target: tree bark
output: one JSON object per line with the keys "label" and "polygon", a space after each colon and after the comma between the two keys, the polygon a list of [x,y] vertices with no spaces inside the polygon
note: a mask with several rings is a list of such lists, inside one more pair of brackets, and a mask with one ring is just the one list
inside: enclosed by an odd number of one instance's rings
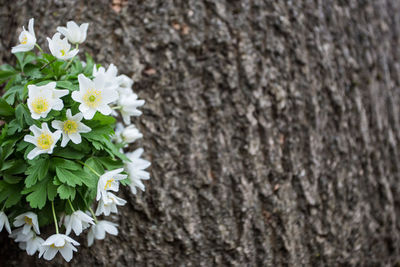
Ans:
{"label": "tree bark", "polygon": [[[90,23],[87,40],[80,50],[91,53],[97,62],[106,65],[114,62],[122,72],[135,79],[134,90],[146,103],[143,116],[134,121],[145,137],[139,144],[145,148],[144,157],[152,162],[150,181],[146,182],[146,192],[133,196],[126,190],[120,195],[129,201],[112,220],[118,223],[120,232],[117,237],[109,236],[88,249],[85,238],[77,238],[82,243],[70,264],[78,266],[391,266],[400,263],[400,176],[398,164],[400,149],[400,2],[396,0],[357,0],[341,1],[323,0],[285,1],[263,0],[156,0],[114,1],[99,0],[81,1],[0,1],[0,63],[13,62],[11,47],[16,44],[19,32],[31,17],[35,17],[35,29],[39,44],[48,51],[45,37],[54,35],[57,26],[66,24],[68,20]],[[3,266],[68,266],[60,256],[49,262],[26,255],[3,231],[1,238],[0,260]]]}

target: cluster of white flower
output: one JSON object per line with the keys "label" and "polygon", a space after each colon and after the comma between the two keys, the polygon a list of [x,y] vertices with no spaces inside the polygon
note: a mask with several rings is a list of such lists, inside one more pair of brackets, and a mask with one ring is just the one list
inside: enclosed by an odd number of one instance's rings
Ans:
{"label": "cluster of white flower", "polygon": [[[41,123],[41,128],[35,125],[30,126],[30,130],[33,135],[29,134],[24,137],[24,141],[35,145],[34,149],[28,153],[27,158],[31,160],[43,153],[52,154],[58,141],[62,136],[61,147],[66,147],[69,141],[79,145],[82,141],[81,133],[89,133],[92,129],[81,120],[92,120],[97,111],[104,115],[121,116],[126,127],[121,123],[117,124],[115,134],[112,138],[114,142],[123,144],[124,148],[143,136],[131,122],[131,116],[139,116],[143,113],[136,108],[144,105],[145,100],[139,100],[137,95],[132,91],[133,80],[124,75],[118,75],[116,67],[112,64],[107,68],[93,66],[93,80],[82,74],[78,74],[79,90],[71,92],[72,100],[79,103],[79,112],[73,115],[70,109],[65,110],[66,120],[53,120],[49,125],[45,122]],[[70,261],[79,243],[68,236],[73,231],[78,237],[85,229],[90,228],[88,232],[88,245],[92,246],[94,239],[100,240],[105,238],[106,233],[113,235],[118,235],[117,224],[103,220],[97,220],[96,216],[104,215],[108,216],[112,213],[117,213],[117,206],[124,206],[127,202],[113,194],[119,190],[120,181],[129,178],[132,193],[136,194],[138,188],[144,191],[145,187],[142,181],[150,178],[150,174],[145,169],[150,166],[150,162],[140,158],[144,150],[140,148],[132,152],[124,153],[130,161],[125,162],[124,168],[107,171],[99,176],[96,200],[98,201],[96,212],[76,210],[69,201],[73,213],[64,217],[65,234],[60,235],[53,202],[52,207],[57,233],[44,240],[40,237],[38,218],[36,214],[30,211],[19,215],[15,218],[13,225],[19,228],[11,232],[10,224],[4,211],[0,211],[0,232],[4,227],[19,244],[20,248],[26,250],[30,256],[39,251],[39,256],[51,261],[59,251],[66,261]],[[57,89],[57,82],[50,82],[41,86],[32,84],[27,86],[28,90],[27,104],[33,120],[45,119],[52,110],[62,111],[64,107],[63,98],[70,94],[69,90]],[[85,41],[88,27],[87,22],[79,26],[71,20],[66,27],[57,27],[58,33],[54,34],[53,38],[47,38],[50,52],[56,58],[62,60],[72,60],[79,52],[78,45]],[[28,27],[29,31],[23,30],[19,37],[20,44],[12,48],[12,53],[31,51],[37,45],[34,29],[34,20],[30,19]],[[71,50],[71,43],[77,47]],[[125,171],[129,175],[121,174]],[[65,36],[62,40],[61,35]]]}

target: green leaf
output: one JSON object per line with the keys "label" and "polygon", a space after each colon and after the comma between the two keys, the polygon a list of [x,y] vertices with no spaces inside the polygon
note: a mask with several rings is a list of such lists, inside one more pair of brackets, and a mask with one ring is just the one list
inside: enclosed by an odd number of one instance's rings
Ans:
{"label": "green leaf", "polygon": [[25,173],[28,176],[25,180],[25,184],[27,188],[29,188],[34,185],[39,181],[43,180],[47,175],[49,167],[50,162],[48,158],[43,159],[43,158],[31,162],[31,167],[30,165]]}
{"label": "green leaf", "polygon": [[55,197],[57,194],[57,192],[58,186],[53,184],[54,183],[48,183],[47,186],[47,196],[50,201],[54,201]]}
{"label": "green leaf", "polygon": [[54,152],[53,155],[56,156],[69,159],[82,159],[85,155],[84,153],[77,151],[68,147],[67,148],[61,149],[56,149],[58,150]]}
{"label": "green leaf", "polygon": [[30,204],[31,207],[34,208],[42,209],[45,206],[47,197],[46,191],[47,191],[46,185],[41,183],[41,185],[34,188],[36,189],[36,190],[29,194],[26,198],[26,199]]}
{"label": "green leaf", "polygon": [[2,98],[0,98],[0,116],[5,117],[11,116],[14,115],[14,108],[10,105]]}
{"label": "green leaf", "polygon": [[22,179],[23,178],[7,174],[4,174],[3,177],[5,182],[7,182],[9,184],[15,184],[19,183]]}
{"label": "green leaf", "polygon": [[[10,175],[19,174],[20,174],[26,171],[27,166],[25,163],[25,161],[21,159],[17,160],[14,160],[5,162],[1,170]],[[12,164],[9,166],[8,162]]]}
{"label": "green leaf", "polygon": [[17,119],[15,119],[11,121],[8,125],[9,126],[8,129],[7,134],[9,135],[13,135],[17,132],[18,132],[22,131],[23,127],[24,126],[21,126]]}
{"label": "green leaf", "polygon": [[7,159],[14,151],[14,146],[17,141],[18,141],[18,137],[11,137],[4,141],[2,142],[1,146],[3,149],[4,153],[0,154],[0,158],[3,160]]}
{"label": "green leaf", "polygon": [[80,177],[76,175],[72,172],[68,170],[58,167],[56,167],[56,173],[58,178],[61,182],[65,184],[65,183],[69,185],[69,186],[82,185],[82,182]]}
{"label": "green leaf", "polygon": [[92,76],[93,69],[94,63],[93,58],[89,55],[91,54],[85,53],[86,59],[86,65],[84,69],[84,74],[87,76]]}
{"label": "green leaf", "polygon": [[95,158],[88,158],[90,159],[86,160],[84,168],[86,172],[91,173],[95,173],[91,170],[93,169],[97,174],[102,175],[104,172],[104,168],[103,168],[101,163]]}
{"label": "green leaf", "polygon": [[106,169],[111,170],[121,168],[125,165],[124,164],[121,160],[114,160],[108,157],[98,157],[97,159],[105,168]]}
{"label": "green leaf", "polygon": [[5,207],[8,208],[13,206],[20,202],[21,196],[22,198],[21,191],[23,187],[21,184],[13,184],[11,185],[6,186],[6,191],[3,190],[1,194],[7,198],[6,202],[5,203]]}
{"label": "green leaf", "polygon": [[75,188],[71,187],[67,185],[63,184],[64,185],[59,186],[57,190],[57,194],[58,193],[60,198],[63,199],[68,199],[73,200],[75,197],[76,192]]}
{"label": "green leaf", "polygon": [[54,158],[50,161],[52,161],[52,165],[56,167],[71,170],[82,170],[82,169],[81,165],[73,161],[65,159],[59,158]]}
{"label": "green leaf", "polygon": [[24,69],[25,65],[35,60],[36,58],[35,54],[31,52],[25,52],[27,53],[21,52],[19,53],[15,53],[15,57],[16,56],[21,70],[24,71]]}
{"label": "green leaf", "polygon": [[59,88],[70,89],[75,86],[70,82],[68,81],[57,81],[57,87]]}
{"label": "green leaf", "polygon": [[30,64],[29,64],[24,67],[25,68],[24,71],[25,75],[29,77],[31,79],[37,79],[43,77],[43,75],[40,70],[39,68],[34,65]]}

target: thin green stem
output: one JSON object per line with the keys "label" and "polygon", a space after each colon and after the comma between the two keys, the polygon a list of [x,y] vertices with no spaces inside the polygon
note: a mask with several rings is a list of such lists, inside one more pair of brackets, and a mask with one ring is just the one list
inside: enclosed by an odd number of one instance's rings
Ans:
{"label": "thin green stem", "polygon": [[112,107],[113,110],[120,109],[121,109],[121,106],[116,106]]}
{"label": "thin green stem", "polygon": [[43,66],[40,68],[40,72],[42,70],[57,60],[58,59],[55,59],[47,63]]}
{"label": "thin green stem", "polygon": [[75,210],[69,198],[68,201],[68,202],[73,212],[75,212]]}
{"label": "thin green stem", "polygon": [[1,211],[3,212],[5,208],[6,204],[6,201],[3,206]]}
{"label": "thin green stem", "polygon": [[98,223],[97,219],[95,214],[91,208],[92,207],[89,207],[89,211],[90,211],[93,217],[96,224]]}
{"label": "thin green stem", "polygon": [[95,174],[100,177],[101,175],[98,173],[92,168],[83,162],[79,160],[77,162],[83,165],[84,166],[85,166],[89,169]]}
{"label": "thin green stem", "polygon": [[59,234],[58,224],[55,212],[54,205],[54,201],[51,201],[52,206],[52,210],[53,214],[54,222],[56,230],[56,233]]}
{"label": "thin green stem", "polygon": [[41,53],[44,53],[41,47],[36,43],[35,45],[39,50]]}

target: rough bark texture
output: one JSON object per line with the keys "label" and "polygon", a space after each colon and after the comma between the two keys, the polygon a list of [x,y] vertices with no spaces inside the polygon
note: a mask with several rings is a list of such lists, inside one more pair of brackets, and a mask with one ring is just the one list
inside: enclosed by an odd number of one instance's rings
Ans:
{"label": "rough bark texture", "polygon": [[[16,43],[20,27],[34,16],[39,43],[46,48],[45,36],[52,36],[57,27],[71,19],[81,22],[90,22],[88,39],[82,50],[93,54],[97,62],[105,64],[116,63],[121,72],[135,78],[134,89],[147,103],[137,125],[143,133],[144,156],[152,162],[151,175],[146,192],[133,197],[127,190],[121,195],[130,201],[113,220],[119,223],[120,235],[96,242],[90,249],[83,243],[70,264],[78,266],[384,266],[392,266],[400,263],[400,176],[398,164],[400,149],[400,38],[400,2],[396,0],[312,0],[298,1],[248,0],[143,0],[125,2],[118,13],[110,1],[8,1],[0,0],[0,63],[14,61],[9,49]],[[28,256],[2,233],[1,263],[5,265],[67,266],[60,256],[50,263]]]}

